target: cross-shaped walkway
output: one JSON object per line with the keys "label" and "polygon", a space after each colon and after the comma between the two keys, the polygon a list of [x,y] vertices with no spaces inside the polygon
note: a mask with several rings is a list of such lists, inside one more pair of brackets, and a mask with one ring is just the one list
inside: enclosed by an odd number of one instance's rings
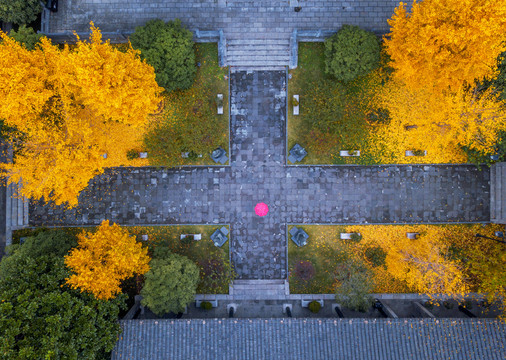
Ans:
{"label": "cross-shaped walkway", "polygon": [[[194,223],[217,224],[230,224],[231,258],[239,279],[286,279],[287,255],[286,223],[320,224],[341,223],[417,223],[440,222],[489,222],[489,172],[486,168],[479,172],[473,165],[305,166],[286,166],[286,93],[287,83],[285,71],[239,71],[230,73],[230,105],[231,157],[230,166],[218,167],[188,167],[180,169],[133,168],[113,168],[92,180],[89,187],[82,193],[78,208],[68,211],[33,203],[30,210],[31,225],[75,225],[98,224],[105,218],[124,225],[143,224],[189,224]],[[271,210],[265,218],[254,215],[254,205],[259,202],[266,202]]]}

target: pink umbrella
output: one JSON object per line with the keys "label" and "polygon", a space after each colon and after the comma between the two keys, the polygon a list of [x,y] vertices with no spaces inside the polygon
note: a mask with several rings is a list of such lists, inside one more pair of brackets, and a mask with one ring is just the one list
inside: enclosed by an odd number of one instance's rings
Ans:
{"label": "pink umbrella", "polygon": [[262,202],[260,203],[258,203],[255,207],[255,211],[256,215],[261,216],[266,216],[269,210],[268,205]]}

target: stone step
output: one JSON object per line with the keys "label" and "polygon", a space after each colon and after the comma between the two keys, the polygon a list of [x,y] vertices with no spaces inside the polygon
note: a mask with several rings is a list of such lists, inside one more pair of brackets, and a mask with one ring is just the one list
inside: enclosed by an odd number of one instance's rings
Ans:
{"label": "stone step", "polygon": [[289,46],[289,39],[256,39],[258,38],[252,39],[228,39],[227,37],[227,44],[229,47],[234,45],[238,46],[253,45],[278,45]]}
{"label": "stone step", "polygon": [[249,56],[253,55],[258,56],[278,56],[289,57],[289,50],[287,49],[275,50],[263,49],[265,48],[257,49],[248,49],[240,48],[233,51],[228,50],[227,54],[227,58],[241,56]]}
{"label": "stone step", "polygon": [[247,51],[256,50],[277,51],[289,51],[289,45],[287,44],[278,44],[274,45],[270,44],[238,44],[234,45],[229,45],[227,48],[227,52],[234,51],[243,50],[249,50]]}
{"label": "stone step", "polygon": [[230,68],[230,72],[232,73],[236,72],[249,71],[286,71],[286,66],[231,66]]}
{"label": "stone step", "polygon": [[227,60],[231,62],[238,61],[288,61],[290,56],[286,55],[260,55],[252,54],[250,55],[231,55],[227,56]]}
{"label": "stone step", "polygon": [[282,279],[238,279],[233,281],[234,286],[235,285],[284,285],[286,280]]}
{"label": "stone step", "polygon": [[253,61],[254,60],[245,61],[247,60],[243,60],[239,61],[232,61],[227,64],[230,66],[253,67],[267,67],[284,66],[288,66],[288,65],[287,61],[275,60],[259,60]]}

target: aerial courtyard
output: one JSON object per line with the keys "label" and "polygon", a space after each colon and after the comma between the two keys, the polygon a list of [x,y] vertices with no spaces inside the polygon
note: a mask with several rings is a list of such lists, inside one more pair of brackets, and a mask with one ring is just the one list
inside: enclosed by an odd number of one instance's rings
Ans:
{"label": "aerial courtyard", "polygon": [[404,4],[397,1],[213,0],[191,1],[51,1],[10,7],[0,0],[0,18],[4,32],[0,44],[0,77],[5,84],[0,93],[0,222],[0,246],[5,255],[0,263],[1,333],[6,340],[0,350],[8,358],[162,359],[166,358],[329,359],[340,353],[344,358],[499,359],[504,356],[505,279],[506,203],[503,187],[506,176],[506,6],[488,0],[478,3],[436,0]]}

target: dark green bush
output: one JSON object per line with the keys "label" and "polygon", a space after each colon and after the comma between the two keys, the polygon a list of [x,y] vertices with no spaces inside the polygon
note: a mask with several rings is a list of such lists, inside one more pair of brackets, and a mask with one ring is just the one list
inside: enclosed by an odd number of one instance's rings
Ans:
{"label": "dark green bush", "polygon": [[367,115],[367,119],[370,123],[377,124],[388,124],[390,121],[390,113],[388,109],[379,108],[369,112]]}
{"label": "dark green bush", "polygon": [[167,91],[179,89],[187,89],[191,87],[194,81],[196,73],[195,53],[194,49],[193,34],[188,30],[183,28],[179,19],[166,23],[159,19],[149,21],[143,26],[137,27],[135,31],[130,38],[133,47],[141,51],[141,57],[154,67],[156,75],[156,82]]}
{"label": "dark green bush", "polygon": [[318,313],[319,312],[321,308],[321,304],[320,303],[316,301],[313,301],[309,303],[308,308],[311,312],[316,313]]}
{"label": "dark green bush", "polygon": [[380,247],[368,247],[365,251],[365,255],[366,257],[372,264],[375,267],[381,266],[385,264],[386,254],[386,252]]}
{"label": "dark green bush", "polygon": [[63,230],[40,232],[36,237],[29,237],[23,245],[14,245],[9,248],[9,256],[4,256],[0,264],[0,331],[2,359],[105,359],[104,355],[113,349],[120,332],[118,317],[120,310],[124,309],[126,295],[121,294],[116,298],[106,301],[97,299],[91,294],[72,289],[65,284],[65,279],[71,275],[64,263],[64,257],[77,242],[76,237]]}
{"label": "dark green bush", "polygon": [[370,294],[374,288],[373,274],[359,262],[348,261],[348,263],[344,264],[348,271],[341,271],[337,278],[339,284],[336,288],[336,301],[344,307],[355,311],[366,312],[371,306],[373,300]]}
{"label": "dark green bush", "polygon": [[349,239],[353,242],[357,243],[361,241],[362,237],[362,235],[358,233],[352,233],[351,235],[351,239]]}
{"label": "dark green bush", "polygon": [[144,286],[141,291],[142,299],[141,304],[150,308],[153,313],[160,315],[168,313],[179,313],[184,311],[186,305],[194,300],[199,279],[199,270],[195,263],[186,257],[180,255],[167,253],[167,256],[163,258],[158,258],[162,253],[154,251],[156,256],[150,262],[150,270],[144,275],[145,279]]}
{"label": "dark green bush", "polygon": [[205,302],[201,302],[200,307],[205,310],[211,310],[212,308],[212,304],[210,302],[204,301]]}
{"label": "dark green bush", "polygon": [[367,74],[379,66],[380,60],[380,44],[378,38],[372,33],[364,30],[356,26],[344,25],[339,31],[325,41],[325,71],[339,80],[347,82]]}
{"label": "dark green bush", "polygon": [[0,20],[7,22],[11,22],[15,24],[27,24],[32,22],[36,19],[38,15],[42,10],[41,0],[0,0]]}
{"label": "dark green bush", "polygon": [[126,156],[128,160],[133,160],[137,158],[139,158],[139,151],[138,151],[134,149],[130,149],[129,151],[128,149]]}
{"label": "dark green bush", "polygon": [[21,25],[18,30],[19,31],[12,30],[9,35],[13,38],[18,42],[24,44],[28,50],[34,50],[36,45],[40,42],[40,38],[44,36],[35,32],[32,28],[24,26],[26,25]]}

